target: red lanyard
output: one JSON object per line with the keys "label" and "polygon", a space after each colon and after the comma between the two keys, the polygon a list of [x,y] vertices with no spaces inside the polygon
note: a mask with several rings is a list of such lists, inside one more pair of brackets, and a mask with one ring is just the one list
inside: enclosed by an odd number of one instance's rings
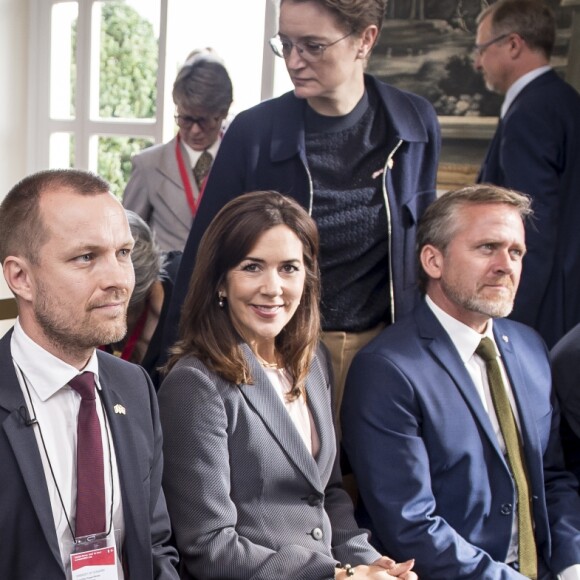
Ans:
{"label": "red lanyard", "polygon": [[176,140],[176,157],[187,201],[190,207],[193,218],[195,216],[201,200],[207,179],[207,176],[204,180],[201,186],[197,201],[195,200],[191,184],[191,169],[188,169],[184,161],[181,149],[181,139],[178,132]]}
{"label": "red lanyard", "polygon": [[127,341],[120,355],[123,360],[131,361],[132,356],[138,340],[142,335],[149,312],[149,299],[147,299],[143,310],[137,322],[133,331]]}

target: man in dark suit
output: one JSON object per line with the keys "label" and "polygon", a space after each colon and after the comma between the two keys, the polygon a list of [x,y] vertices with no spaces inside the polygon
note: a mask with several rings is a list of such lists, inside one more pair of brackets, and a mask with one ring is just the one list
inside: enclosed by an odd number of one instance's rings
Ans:
{"label": "man in dark suit", "polygon": [[510,312],[519,280],[525,247],[523,218],[530,212],[528,197],[496,186],[473,186],[443,195],[428,208],[417,229],[421,287],[427,295],[411,314],[387,329],[357,355],[348,376],[342,416],[343,442],[359,484],[361,524],[372,529],[374,540],[400,560],[414,554],[418,576],[431,580],[444,579],[502,580],[524,578],[580,579],[580,504],[572,475],[564,471],[558,433],[559,413],[552,391],[546,346],[535,331],[519,323],[502,319]]}
{"label": "man in dark suit", "polygon": [[552,349],[550,355],[552,366],[554,388],[562,410],[561,431],[562,444],[565,462],[567,469],[576,475],[580,482],[580,324],[578,324],[561,339]]}
{"label": "man in dark suit", "polygon": [[532,197],[535,220],[526,226],[527,252],[522,279],[511,318],[535,327],[550,347],[580,320],[580,238],[577,225],[580,218],[580,103],[580,95],[550,68],[549,63],[555,39],[555,24],[553,14],[546,6],[535,0],[498,0],[481,13],[478,20],[477,42],[475,46],[475,67],[482,72],[488,88],[505,96],[498,128],[481,168],[478,180],[522,191]]}
{"label": "man in dark suit", "polygon": [[0,253],[5,279],[16,298],[19,314],[14,328],[0,342],[0,545],[0,578],[24,580],[64,580],[92,572],[82,565],[98,563],[99,577],[139,580],[177,580],[175,549],[169,545],[170,527],[161,485],[162,467],[162,440],[155,393],[143,369],[96,350],[96,346],[118,340],[126,331],[126,309],[135,282],[131,258],[133,242],[123,207],[109,192],[108,184],[95,175],[73,169],[40,172],[24,179],[10,191],[0,206]]}

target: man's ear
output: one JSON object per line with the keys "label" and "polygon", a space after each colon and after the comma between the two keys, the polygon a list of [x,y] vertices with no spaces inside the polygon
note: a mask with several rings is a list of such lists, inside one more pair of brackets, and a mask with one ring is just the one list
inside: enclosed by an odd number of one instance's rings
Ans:
{"label": "man's ear", "polygon": [[21,257],[9,256],[4,260],[3,269],[4,276],[8,286],[17,298],[27,301],[32,301],[33,293],[33,278],[30,265],[28,261]]}
{"label": "man's ear", "polygon": [[527,46],[525,41],[520,35],[516,33],[512,33],[508,40],[509,52],[512,59],[520,58],[519,57]]}
{"label": "man's ear", "polygon": [[440,279],[442,275],[443,263],[443,255],[441,251],[433,245],[427,244],[422,248],[419,256],[420,260],[421,266],[430,279]]}

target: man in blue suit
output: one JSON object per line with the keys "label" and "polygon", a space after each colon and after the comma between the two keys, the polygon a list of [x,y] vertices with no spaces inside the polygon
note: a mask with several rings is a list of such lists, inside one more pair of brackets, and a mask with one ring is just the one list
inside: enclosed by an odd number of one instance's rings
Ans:
{"label": "man in blue suit", "polygon": [[511,318],[535,327],[550,348],[580,320],[580,238],[577,225],[580,215],[580,95],[548,66],[555,40],[555,20],[549,8],[535,0],[498,0],[479,15],[475,54],[475,68],[481,71],[489,89],[505,95],[498,127],[477,180],[515,189],[531,195],[536,219],[526,227],[527,254],[524,263],[524,271]]}
{"label": "man in blue suit", "polygon": [[[420,282],[426,296],[411,314],[388,328],[357,355],[349,372],[342,409],[343,443],[359,483],[361,524],[371,528],[376,546],[385,547],[399,560],[415,556],[418,576],[430,579],[514,580],[524,578],[580,579],[580,504],[573,476],[564,471],[558,434],[559,412],[553,396],[546,346],[535,331],[519,323],[502,319],[511,311],[525,252],[524,219],[530,212],[528,197],[506,189],[484,185],[472,186],[443,195],[428,208],[418,226],[418,254],[421,267]],[[493,385],[499,382],[512,423],[524,477],[516,477],[499,410],[492,401]],[[493,359],[501,377],[494,381],[477,349],[483,336],[493,347]],[[534,549],[523,554],[521,541],[527,530]],[[520,487],[526,490],[529,501],[518,502]],[[529,515],[529,527],[522,526],[520,516]],[[527,577],[518,571],[525,561],[527,573]]]}

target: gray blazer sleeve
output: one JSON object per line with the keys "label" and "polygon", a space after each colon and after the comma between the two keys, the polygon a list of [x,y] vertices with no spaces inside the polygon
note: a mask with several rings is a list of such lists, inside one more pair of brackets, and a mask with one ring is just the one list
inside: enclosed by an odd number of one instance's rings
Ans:
{"label": "gray blazer sleeve", "polygon": [[136,154],[132,159],[132,172],[123,194],[123,206],[127,209],[135,212],[145,221],[149,223],[151,214],[153,207],[150,198],[150,186],[147,174],[147,166],[143,166],[142,159]]}
{"label": "gray blazer sleeve", "polygon": [[[302,578],[310,580],[326,580],[334,577],[335,557],[330,543],[338,542],[341,554],[352,556],[350,564],[369,563],[379,556],[368,544],[365,534],[356,528],[349,499],[338,483],[340,479],[337,464],[333,461],[332,482],[318,494],[326,499],[315,507],[309,504],[310,485],[271,432],[273,423],[265,424],[258,413],[241,393],[239,386],[226,383],[193,358],[170,371],[159,392],[160,410],[164,434],[165,469],[163,482],[176,541],[182,560],[182,577],[200,580],[223,578],[230,580],[271,580],[275,578]],[[316,539],[309,533],[316,528],[322,529],[324,540]],[[258,382],[249,389],[265,389],[268,397],[269,386]],[[275,408],[272,413],[284,424],[283,414],[277,417]]]}

